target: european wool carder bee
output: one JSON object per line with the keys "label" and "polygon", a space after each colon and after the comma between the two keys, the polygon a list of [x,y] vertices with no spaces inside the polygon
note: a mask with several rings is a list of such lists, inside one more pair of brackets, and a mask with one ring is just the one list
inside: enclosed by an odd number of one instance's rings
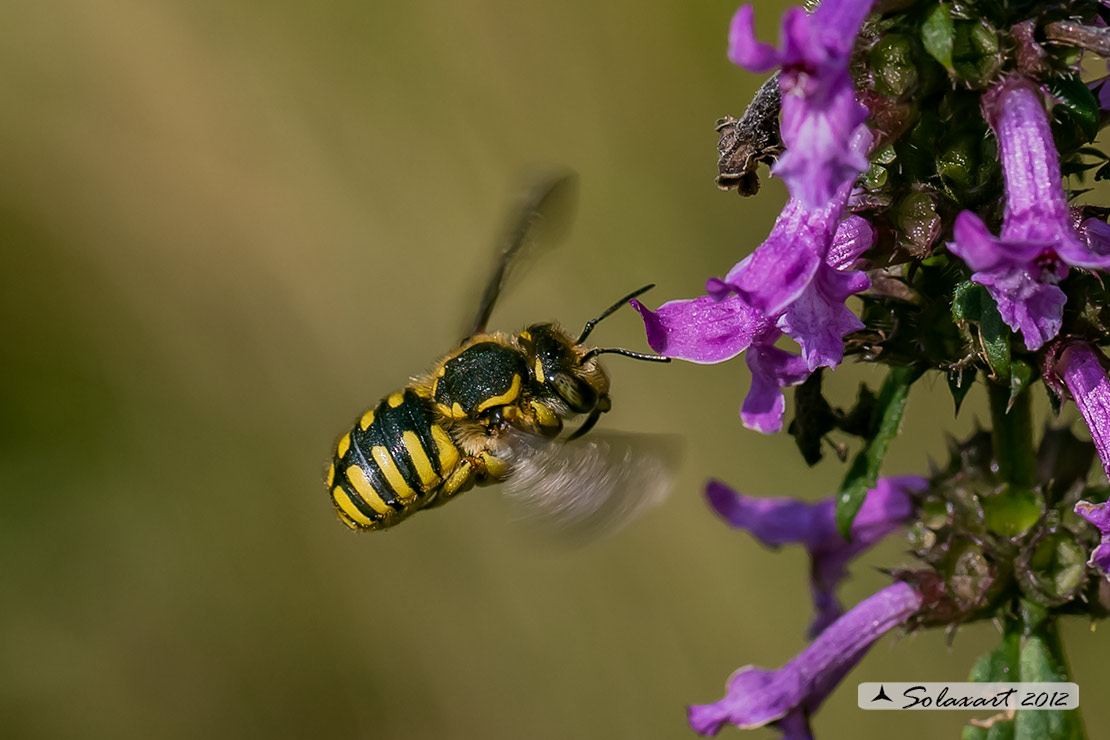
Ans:
{"label": "european wool carder bee", "polygon": [[[608,376],[598,360],[601,354],[616,354],[642,360],[666,362],[668,358],[616,348],[587,347],[585,343],[597,324],[652,285],[625,296],[587,323],[576,338],[554,323],[535,323],[515,334],[486,331],[488,321],[513,263],[546,225],[550,237],[550,209],[566,202],[575,187],[573,176],[547,179],[531,191],[514,220],[468,336],[429,371],[365,412],[338,442],[327,472],[327,488],[341,520],[355,531],[390,528],[420,510],[441,505],[476,485],[504,482],[509,493],[546,509],[549,516],[566,521],[626,517],[628,510],[660,499],[669,484],[669,467],[659,445],[643,444],[651,435],[599,434],[577,442],[611,407]],[[585,420],[571,435],[559,439],[565,421],[585,413]]]}

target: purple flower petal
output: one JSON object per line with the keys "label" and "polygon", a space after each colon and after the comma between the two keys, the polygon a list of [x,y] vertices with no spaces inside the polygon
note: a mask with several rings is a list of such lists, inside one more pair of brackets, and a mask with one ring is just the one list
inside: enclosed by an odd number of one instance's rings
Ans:
{"label": "purple flower petal", "polygon": [[1021,76],[1013,75],[983,95],[984,114],[995,133],[1004,172],[1006,194],[1002,238],[1008,241],[1077,241],[1070,224],[1069,211],[1054,141],[1041,94],[1033,82]]}
{"label": "purple flower petal", "polygon": [[784,179],[793,197],[809,208],[818,208],[826,204],[843,184],[851,181],[868,166],[866,152],[847,146],[853,134],[866,119],[867,111],[856,99],[849,64],[856,36],[871,6],[871,0],[824,0],[811,16],[798,6],[783,14],[781,30],[781,53],[755,39],[752,24],[752,8],[746,4],[733,16],[729,36],[729,57],[731,61],[752,71],[762,72],[781,64],[782,115],[781,134],[786,150],[773,167],[774,173]]}
{"label": "purple flower petal", "polygon": [[785,181],[792,195],[811,208],[820,207],[833,197],[838,188],[851,181],[868,167],[866,152],[847,145],[867,117],[867,110],[857,101],[849,66],[856,35],[871,5],[871,0],[825,0],[811,16],[799,8],[791,8],[783,16],[783,57],[780,84],[782,91],[782,113],[781,134],[786,150],[771,170]]}
{"label": "purple flower petal", "polygon": [[1097,528],[1101,535],[1101,543],[1093,550],[1088,563],[1092,566],[1097,567],[1110,577],[1110,507],[1107,503],[1095,504],[1085,501],[1079,501],[1075,506],[1075,512]]}
{"label": "purple flower petal", "polygon": [[1027,349],[1036,350],[1059,333],[1066,296],[1055,284],[1067,275],[1069,266],[1092,269],[1110,267],[1110,228],[1092,219],[1091,225],[1084,224],[1084,241],[1077,237],[1064,191],[1059,163],[1043,99],[1035,83],[1015,74],[983,95],[983,111],[998,140],[1005,181],[1006,203],[1000,236],[994,237],[979,218],[968,211],[958,215],[954,227],[954,241],[948,248],[976,271],[972,279],[988,288],[1006,324],[1022,334]]}
{"label": "purple flower petal", "polygon": [[748,304],[769,316],[778,314],[804,291],[823,262],[836,230],[843,206],[842,202],[830,203],[816,210],[806,209],[797,199],[791,199],[784,208],[767,238],[750,257],[737,265],[725,278],[725,283],[732,285]]}
{"label": "purple flower petal", "polygon": [[754,11],[752,5],[743,5],[735,13],[730,23],[728,42],[728,58],[735,64],[754,72],[766,72],[780,63],[780,56],[773,46],[760,42],[755,38],[753,21]]}
{"label": "purple flower petal", "polygon": [[[1095,259],[1100,261],[1110,259],[1110,223],[1097,219],[1088,219],[1079,225],[1079,231],[1083,241],[1087,243],[1087,250]],[[1080,267],[1089,266],[1076,263]],[[1102,267],[1107,266],[1100,264],[1096,266]]]}
{"label": "purple flower petal", "polygon": [[1069,247],[1061,250],[1061,257],[1072,266],[1090,269],[1105,269],[1110,266],[1110,225],[1099,219],[1091,217],[1081,223],[1078,230],[1083,246],[1079,251]]}
{"label": "purple flower petal", "polygon": [[1006,242],[994,236],[980,218],[970,211],[964,211],[957,215],[953,228],[955,242],[950,245],[950,250],[962,259],[968,266],[977,271],[991,273],[1010,268],[1024,268],[1032,262],[1044,251],[1053,245],[1048,241],[1033,242],[1023,241]]}
{"label": "purple flower petal", "polygon": [[855,38],[866,17],[871,11],[873,0],[823,0],[818,6],[813,15],[816,26],[825,31],[828,47],[836,48],[839,55],[850,54],[855,44]]}
{"label": "purple flower petal", "polygon": [[750,389],[741,407],[741,421],[748,428],[766,434],[773,434],[781,430],[785,408],[784,387],[796,385],[804,381],[811,373],[803,358],[772,346],[773,338],[768,344],[760,343],[752,346],[745,357],[752,376]]}
{"label": "purple flower petal", "polygon": [[800,345],[807,368],[811,371],[823,366],[833,368],[839,365],[843,358],[845,335],[863,328],[865,324],[844,304],[847,298],[870,287],[870,281],[866,274],[860,271],[839,272],[822,263],[816,277],[802,294],[789,307],[778,320],[777,327]]}
{"label": "purple flower petal", "polygon": [[1089,344],[1082,342],[1072,342],[1062,351],[1056,366],[1056,372],[1062,379],[1085,421],[1104,468],[1110,476],[1110,385],[1101,355]]}
{"label": "purple flower petal", "polygon": [[860,216],[852,215],[840,223],[834,236],[833,242],[826,257],[826,264],[830,267],[837,270],[846,270],[852,268],[861,256],[874,245],[875,233],[868,221]]}
{"label": "purple flower petal", "polygon": [[770,329],[770,322],[760,313],[746,304],[737,296],[731,296],[719,301],[707,296],[694,299],[669,301],[653,312],[634,298],[631,303],[641,315],[645,323],[649,345],[660,354],[697,363],[716,363],[732,358],[749,347],[754,339]]}
{"label": "purple flower petal", "polygon": [[[839,220],[851,188],[846,184],[825,207],[812,210],[806,208],[795,198],[787,203],[768,237],[753,254],[736,265],[723,280],[711,279],[707,284],[708,293],[717,296],[726,294],[731,286],[746,302],[767,316],[778,316],[777,326],[800,345],[809,371],[821,366],[836,367],[843,358],[843,336],[862,327],[862,323],[844,304],[849,296],[867,289],[871,283],[863,273],[849,270],[841,272],[827,264],[830,257],[837,266],[847,267],[872,245],[874,232],[862,218],[853,216],[843,222]],[[870,141],[869,135],[860,141]]]}
{"label": "purple flower petal", "polygon": [[899,582],[887,587],[856,605],[816,638],[804,651],[780,669],[772,671],[749,666],[740,669],[729,678],[726,697],[712,704],[691,706],[688,710],[689,724],[701,735],[716,735],[726,723],[749,730],[775,722],[792,740],[809,737],[808,718],[866,653],[872,644],[886,632],[910,619],[922,604],[922,596],[908,583]]}
{"label": "purple flower petal", "polygon": [[914,512],[914,494],[927,488],[927,480],[916,476],[902,476],[882,479],[868,493],[851,529],[851,540],[845,540],[840,534],[835,521],[835,499],[811,503],[791,498],[758,498],[738,493],[719,481],[712,481],[707,485],[706,495],[711,507],[732,526],[745,530],[769,548],[787,544],[802,544],[811,558],[811,589],[817,613],[809,634],[818,634],[841,614],[841,608],[835,594],[839,584],[846,576],[846,564],[906,522]]}
{"label": "purple flower petal", "polygon": [[[1096,97],[1098,101],[1100,109],[1104,111],[1110,110],[1110,85],[1106,84],[1110,81],[1110,75],[1106,75],[1092,80],[1087,83],[1087,87]],[[1102,0],[1102,5],[1108,5],[1107,0]],[[1110,63],[1106,66],[1110,69]]]}
{"label": "purple flower petal", "polygon": [[866,112],[855,100],[855,94],[849,77],[845,75],[843,91],[828,107],[819,110],[803,107],[802,103],[784,97],[782,138],[787,147],[772,167],[772,173],[784,181],[792,197],[811,207],[819,207],[834,198],[837,189],[846,183],[851,184],[859,174],[867,170],[870,165],[867,157],[854,152],[845,146],[852,131],[866,119]]}
{"label": "purple flower petal", "polygon": [[1020,332],[1027,350],[1036,350],[1058,333],[1062,323],[1063,308],[1067,297],[1056,284],[1040,282],[1028,271],[1017,268],[992,273],[986,272],[973,273],[973,280],[985,286],[995,301],[1003,321],[1013,329]]}
{"label": "purple flower petal", "polygon": [[[849,269],[873,241],[874,232],[862,218],[854,216],[840,222],[851,184],[843,185],[834,200],[817,209],[806,209],[796,198],[788,202],[767,239],[756,251],[736,264],[724,279],[712,278],[706,282],[707,297],[669,302],[653,312],[635,299],[631,304],[642,314],[650,346],[661,354],[700,363],[724,362],[756,344],[747,357],[754,381],[740,412],[746,426],[768,433],[780,430],[785,403],[782,388],[802,382],[817,366],[836,367],[843,359],[843,336],[862,327],[862,323],[844,304],[847,298],[870,287],[865,273]],[[801,357],[771,347],[784,330],[802,349]],[[872,137],[865,129],[854,136],[852,146],[866,150]],[[835,269],[826,263],[831,256]]]}

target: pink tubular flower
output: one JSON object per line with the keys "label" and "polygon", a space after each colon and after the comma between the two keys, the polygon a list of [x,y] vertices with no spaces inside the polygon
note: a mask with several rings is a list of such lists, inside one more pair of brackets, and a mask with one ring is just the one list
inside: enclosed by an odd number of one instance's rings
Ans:
{"label": "pink tubular flower", "polygon": [[959,214],[954,225],[954,241],[948,247],[975,271],[971,279],[985,286],[994,299],[1005,323],[1023,336],[1027,349],[1036,350],[1059,332],[1066,296],[1056,284],[1067,275],[1068,267],[1110,268],[1110,247],[1103,228],[1091,219],[1085,225],[1082,241],[1072,226],[1056,150],[1041,94],[1033,82],[1016,74],[983,95],[983,111],[998,141],[1005,182],[1006,201],[1001,232],[996,238],[977,215],[967,210]]}
{"label": "pink tubular flower", "polygon": [[773,346],[781,332],[773,330],[766,334],[750,349],[745,358],[752,377],[749,391],[742,404],[740,414],[745,427],[766,434],[774,434],[781,430],[785,409],[785,399],[783,388],[801,384],[811,373],[803,358]]}
{"label": "pink tubular flower", "polygon": [[872,0],[823,0],[812,15],[799,7],[788,9],[781,20],[781,51],[759,41],[754,36],[752,6],[744,5],[737,10],[730,25],[728,57],[733,63],[755,72],[765,72],[776,66],[781,67],[782,113],[781,136],[786,149],[773,168],[774,173],[784,179],[793,197],[809,208],[817,208],[829,201],[840,186],[851,181],[868,166],[866,156],[847,147],[848,140],[867,117],[867,111],[856,99],[849,65],[857,34],[872,5]]}
{"label": "pink tubular flower", "polygon": [[728,723],[747,730],[774,723],[783,733],[784,740],[811,740],[808,718],[863,656],[874,642],[889,630],[907,622],[922,606],[922,596],[909,584],[898,581],[861,602],[834,622],[797,656],[777,671],[748,666],[740,669],[729,678],[726,697],[712,704],[688,707],[688,722],[701,735],[715,735]]}
{"label": "pink tubular flower", "polygon": [[[725,279],[711,279],[707,285],[710,296],[668,302],[653,311],[634,299],[631,303],[643,316],[649,345],[661,354],[698,363],[718,363],[748,350],[747,360],[754,380],[740,413],[745,426],[767,434],[781,429],[785,403],[782,388],[803,382],[817,366],[836,367],[843,359],[843,335],[863,327],[858,318],[843,304],[848,296],[866,289],[871,285],[865,273],[854,269],[855,261],[873,242],[873,231],[861,218],[853,217],[838,224],[838,217],[830,217],[828,208],[806,213],[795,201],[789,203],[765,243],[751,256],[737,264]],[[784,333],[799,343],[802,353],[800,357],[773,346]],[[756,286],[748,295],[771,313],[752,306],[747,296],[739,295],[740,285]],[[806,277],[796,277],[798,264]],[[763,280],[748,279],[757,272]]]}
{"label": "pink tubular flower", "polygon": [[711,506],[730,525],[748,532],[766,546],[776,548],[785,544],[802,544],[810,556],[810,587],[817,614],[809,629],[810,636],[818,634],[841,615],[842,609],[836,595],[838,584],[847,576],[846,567],[849,562],[904,524],[914,513],[914,495],[927,487],[928,481],[916,475],[880,479],[875,488],[867,492],[864,502],[853,522],[850,541],[843,538],[838,530],[835,519],[835,499],[810,503],[787,497],[777,498],[750,497],[736,492],[721,482],[711,480],[705,493]]}
{"label": "pink tubular flower", "polygon": [[1055,364],[1054,372],[1074,400],[1089,429],[1092,439],[1104,468],[1110,476],[1110,384],[1101,353],[1090,344],[1073,340],[1065,346]]}
{"label": "pink tubular flower", "polygon": [[[803,382],[817,367],[836,367],[843,360],[843,336],[864,326],[845,304],[847,298],[870,287],[869,277],[855,266],[861,256],[874,242],[874,231],[861,216],[842,219],[851,188],[851,182],[841,185],[834,198],[817,208],[807,208],[795,197],[786,204],[766,240],[753,253],[735,265],[725,277],[707,280],[707,296],[667,302],[653,312],[635,299],[631,302],[643,317],[650,347],[661,354],[698,363],[719,363],[749,349],[747,359],[754,380],[740,413],[745,426],[767,434],[781,430],[784,404],[782,388]],[[873,136],[862,126],[849,143],[852,151],[867,152]],[[800,357],[773,346],[784,333],[801,347]]]}

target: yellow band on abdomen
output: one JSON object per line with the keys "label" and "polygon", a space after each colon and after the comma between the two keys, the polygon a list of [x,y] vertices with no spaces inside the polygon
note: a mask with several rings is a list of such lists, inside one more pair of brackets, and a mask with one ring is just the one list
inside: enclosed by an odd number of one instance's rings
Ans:
{"label": "yellow band on abdomen", "polygon": [[348,480],[365,502],[378,513],[384,516],[388,515],[392,510],[373,486],[363,470],[359,467],[352,465],[346,469],[345,474]]}
{"label": "yellow band on abdomen", "polygon": [[417,433],[413,431],[404,431],[402,435],[402,441],[409,454],[410,459],[421,481],[423,490],[430,490],[432,486],[440,480],[434,469]]}
{"label": "yellow band on abdomen", "polygon": [[416,495],[416,491],[409,486],[386,447],[380,445],[372,447],[371,454],[378,465],[394,493],[398,498],[405,499],[410,498]]}
{"label": "yellow band on abdomen", "polygon": [[369,527],[374,525],[374,521],[361,512],[351,500],[348,494],[342,487],[336,486],[332,491],[333,498],[344,515],[354,522],[364,527]]}

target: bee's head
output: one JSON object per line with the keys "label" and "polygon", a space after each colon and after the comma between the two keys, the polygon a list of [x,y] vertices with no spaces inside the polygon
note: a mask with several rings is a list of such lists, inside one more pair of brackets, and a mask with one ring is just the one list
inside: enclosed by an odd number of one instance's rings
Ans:
{"label": "bee's head", "polygon": [[551,407],[560,417],[589,412],[589,416],[570,438],[581,436],[593,426],[601,415],[612,407],[609,398],[609,378],[597,360],[598,355],[608,353],[646,360],[668,362],[668,357],[638,353],[620,348],[586,348],[584,343],[596,325],[623,305],[652,287],[649,285],[621,299],[592,320],[588,321],[577,339],[573,338],[562,329],[551,323],[534,324],[519,334],[517,340],[528,358],[529,367],[535,383],[541,390],[541,402]]}
{"label": "bee's head", "polygon": [[608,397],[609,378],[594,357],[586,357],[589,353],[562,329],[551,323],[533,324],[518,335],[518,340],[528,359],[530,369],[536,384],[541,387],[547,396],[565,406],[571,414],[592,412],[599,404],[600,399]]}

